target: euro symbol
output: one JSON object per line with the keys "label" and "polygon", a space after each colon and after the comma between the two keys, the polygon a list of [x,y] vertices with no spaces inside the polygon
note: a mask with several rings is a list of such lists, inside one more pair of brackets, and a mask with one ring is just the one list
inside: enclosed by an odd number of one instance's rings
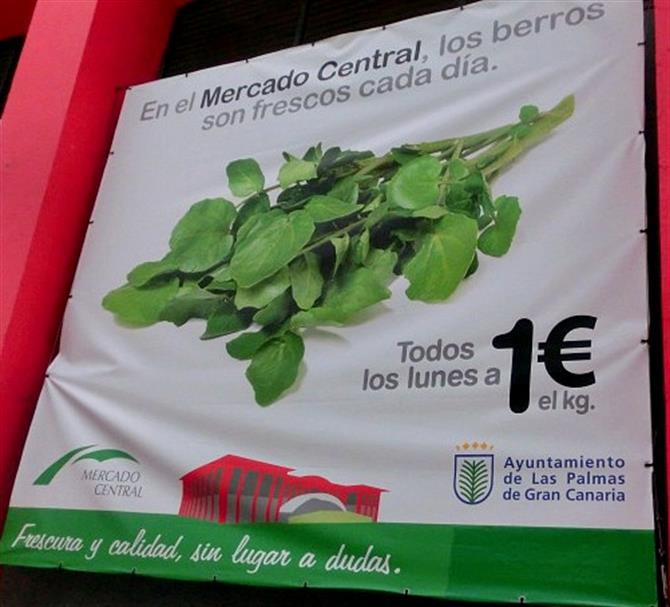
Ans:
{"label": "euro symbol", "polygon": [[558,383],[564,386],[573,388],[589,386],[595,383],[595,375],[593,371],[582,373],[577,373],[567,370],[564,363],[568,361],[591,360],[591,351],[573,352],[567,352],[563,350],[581,349],[590,348],[592,344],[591,340],[566,340],[567,335],[574,330],[581,328],[594,330],[596,322],[596,317],[585,315],[575,315],[567,318],[556,324],[549,334],[546,341],[538,344],[539,349],[538,362],[543,363],[549,375]]}

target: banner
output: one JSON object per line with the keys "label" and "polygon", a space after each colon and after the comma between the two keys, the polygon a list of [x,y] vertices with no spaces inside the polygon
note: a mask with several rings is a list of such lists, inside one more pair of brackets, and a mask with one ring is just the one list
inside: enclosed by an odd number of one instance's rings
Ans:
{"label": "banner", "polygon": [[60,353],[49,369],[22,460],[0,546],[1,563],[264,585],[372,589],[458,600],[644,606],[656,604],[652,458],[647,333],[642,2],[479,2],[481,3],[132,88],[127,94],[64,319]]}

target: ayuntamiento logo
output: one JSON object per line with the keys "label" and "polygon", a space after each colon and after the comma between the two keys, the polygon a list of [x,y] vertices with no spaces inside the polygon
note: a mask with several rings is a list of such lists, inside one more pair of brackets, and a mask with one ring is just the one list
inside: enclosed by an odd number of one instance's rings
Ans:
{"label": "ayuntamiento logo", "polygon": [[458,452],[454,456],[453,487],[456,497],[463,503],[469,505],[476,505],[485,501],[490,495],[493,489],[494,471],[494,464],[493,445],[488,443],[475,441],[471,443],[465,442],[455,447]]}

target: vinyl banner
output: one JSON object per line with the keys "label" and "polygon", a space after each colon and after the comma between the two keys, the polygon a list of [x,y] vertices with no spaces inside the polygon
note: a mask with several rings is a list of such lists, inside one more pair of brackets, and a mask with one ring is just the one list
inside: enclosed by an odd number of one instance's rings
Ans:
{"label": "vinyl banner", "polygon": [[263,585],[372,589],[461,600],[643,606],[656,604],[652,490],[650,398],[647,334],[642,2],[485,2],[139,86],[128,90],[64,319],[60,352],[48,371],[17,479],[1,546],[3,563]]}

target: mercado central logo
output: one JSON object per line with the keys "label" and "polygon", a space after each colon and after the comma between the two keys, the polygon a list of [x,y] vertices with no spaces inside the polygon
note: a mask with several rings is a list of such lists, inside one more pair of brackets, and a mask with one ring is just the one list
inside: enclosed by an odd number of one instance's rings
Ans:
{"label": "mercado central logo", "polygon": [[489,452],[493,450],[493,445],[483,442],[465,442],[455,447],[458,452],[454,457],[453,489],[456,496],[460,501],[468,505],[477,505],[487,500],[493,490],[494,468],[494,454]]}
{"label": "mercado central logo", "polygon": [[117,449],[104,448],[102,449],[94,449],[97,445],[88,445],[76,448],[68,452],[48,466],[36,479],[32,485],[49,485],[58,473],[69,463],[73,464],[85,460],[92,460],[96,462],[103,463],[112,460],[128,460],[139,464],[137,459],[127,452]]}

